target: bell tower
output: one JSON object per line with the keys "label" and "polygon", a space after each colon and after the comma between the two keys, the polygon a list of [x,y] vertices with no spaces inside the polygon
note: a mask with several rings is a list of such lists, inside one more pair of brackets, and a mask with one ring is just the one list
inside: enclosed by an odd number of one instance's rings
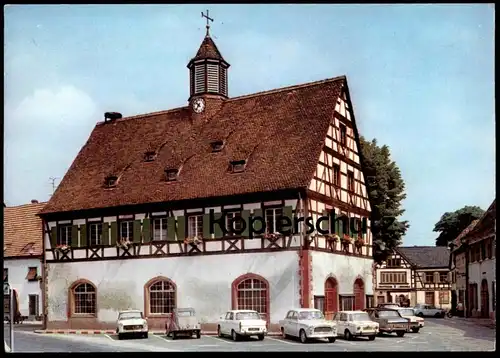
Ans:
{"label": "bell tower", "polygon": [[209,29],[210,27],[209,22],[214,20],[209,17],[207,9],[207,14],[201,13],[207,20],[206,31],[206,35],[195,57],[191,59],[187,66],[190,73],[190,94],[189,101],[193,111],[197,113],[203,112],[208,102],[220,102],[228,97],[228,69],[230,65],[224,60],[213,40],[210,36]]}

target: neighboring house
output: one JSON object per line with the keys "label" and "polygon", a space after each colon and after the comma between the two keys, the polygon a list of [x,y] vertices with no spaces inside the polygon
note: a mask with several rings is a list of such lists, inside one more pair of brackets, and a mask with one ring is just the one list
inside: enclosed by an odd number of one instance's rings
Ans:
{"label": "neighboring house", "polygon": [[467,292],[466,296],[468,299],[466,305],[467,317],[473,317],[490,318],[495,319],[496,303],[496,198],[474,227],[465,237],[465,243],[468,267],[466,278],[467,282]]}
{"label": "neighboring house", "polygon": [[13,207],[4,207],[4,282],[8,282],[14,291],[15,289],[21,315],[26,317],[30,320],[40,320],[42,301],[41,279],[42,277],[42,245],[43,237],[42,220],[36,215],[43,207],[46,203],[39,203],[34,199],[31,204],[22,205]]}
{"label": "neighboring house", "polygon": [[[185,82],[191,93],[186,107],[124,118],[118,113],[106,113],[104,122],[98,123],[41,214],[45,224],[45,243],[48,328],[113,328],[118,311],[124,309],[142,309],[151,327],[162,328],[174,307],[194,307],[205,329],[215,330],[220,315],[230,308],[258,310],[273,328],[291,307],[318,307],[330,315],[337,310],[363,309],[372,300],[372,241],[369,222],[357,245],[330,241],[324,235],[308,235],[302,223],[294,235],[274,235],[281,214],[312,217],[314,223],[319,216],[333,212],[346,218],[369,218],[370,207],[359,157],[359,138],[346,77],[341,77],[232,98],[228,94],[228,65],[207,33],[196,56],[189,62],[190,80]],[[251,218],[262,216],[267,225],[267,235],[250,235],[249,228],[238,220],[234,223],[240,234],[223,234],[218,225],[210,232],[210,209],[218,220],[224,211],[228,219],[241,217],[246,223]],[[334,226],[336,233],[359,237],[341,219]]]}
{"label": "neighboring house", "polygon": [[409,301],[409,305],[413,306],[417,304],[429,304],[444,308],[451,308],[450,298],[449,249],[445,247],[415,246],[411,247],[397,247],[385,262],[377,266],[376,273],[376,285],[375,289],[376,303],[394,302],[401,303]]}

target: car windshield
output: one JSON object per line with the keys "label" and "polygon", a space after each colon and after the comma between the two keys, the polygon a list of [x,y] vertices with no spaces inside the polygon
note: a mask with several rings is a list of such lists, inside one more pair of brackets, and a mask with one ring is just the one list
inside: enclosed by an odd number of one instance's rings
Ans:
{"label": "car windshield", "polygon": [[324,318],[324,316],[321,311],[306,311],[302,312],[299,312],[299,319],[302,320],[325,319]]}
{"label": "car windshield", "polygon": [[414,311],[412,310],[414,309],[403,309],[398,312],[402,315],[411,316],[415,315]]}
{"label": "car windshield", "polygon": [[246,320],[244,319],[253,320],[259,320],[261,319],[260,315],[256,312],[238,312],[240,313],[236,313],[236,320]]}
{"label": "car windshield", "polygon": [[185,317],[194,316],[194,312],[190,310],[179,310],[181,311],[177,311],[177,316],[181,317]]}
{"label": "car windshield", "polygon": [[379,316],[382,317],[399,317],[399,316],[398,312],[394,311],[379,311]]}
{"label": "car windshield", "polygon": [[352,320],[355,321],[371,321],[370,317],[369,316],[366,312],[362,312],[364,313],[356,313],[352,315]]}
{"label": "car windshield", "polygon": [[119,318],[119,320],[130,319],[142,319],[143,317],[142,312],[138,312],[126,312],[120,313]]}

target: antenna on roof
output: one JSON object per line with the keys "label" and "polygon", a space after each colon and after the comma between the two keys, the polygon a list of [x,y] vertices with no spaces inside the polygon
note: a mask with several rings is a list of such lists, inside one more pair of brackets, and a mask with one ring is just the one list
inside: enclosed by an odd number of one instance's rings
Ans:
{"label": "antenna on roof", "polygon": [[55,181],[59,178],[55,177],[50,177],[49,180],[50,181],[52,185],[52,189],[53,191],[51,195],[49,196],[52,196],[54,194],[56,186],[55,183]]}

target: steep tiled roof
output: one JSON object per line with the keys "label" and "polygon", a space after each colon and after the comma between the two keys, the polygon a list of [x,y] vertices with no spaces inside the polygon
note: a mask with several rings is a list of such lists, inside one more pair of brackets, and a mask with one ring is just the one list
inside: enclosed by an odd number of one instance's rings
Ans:
{"label": "steep tiled roof", "polygon": [[429,268],[448,267],[450,252],[447,247],[423,246],[414,246],[412,247],[398,247],[396,250],[400,252],[411,264],[421,268]]}
{"label": "steep tiled roof", "polygon": [[453,242],[455,248],[457,248],[461,246],[461,241],[468,233],[472,231],[479,221],[480,220],[473,220],[469,226],[462,231]]}
{"label": "steep tiled roof", "polygon": [[211,37],[207,35],[204,39],[196,55],[193,59],[193,60],[204,59],[215,59],[224,61],[224,60],[217,47]]}
{"label": "steep tiled roof", "polygon": [[[184,107],[166,111],[119,119],[111,123],[98,123],[43,211],[45,213],[118,206],[271,191],[283,189],[307,188],[315,170],[337,99],[347,81],[343,76],[336,78],[229,99],[223,102],[220,110],[205,122],[192,119],[189,108]],[[230,161],[248,159],[245,172],[233,174],[228,170]],[[178,181],[167,183],[164,179],[164,169],[181,166]],[[107,175],[117,175],[119,179],[116,188],[107,189],[102,186]],[[223,139],[227,142],[221,152],[212,153],[210,142]],[[156,159],[151,162],[143,162],[144,154],[149,148],[159,150]]]}
{"label": "steep tiled roof", "polygon": [[496,209],[496,198],[490,206],[479,220],[477,220],[477,223],[473,229],[469,232],[467,236],[472,236],[467,240],[470,242],[474,242],[481,239],[481,238],[495,233],[496,227],[495,229]]}
{"label": "steep tiled roof", "polygon": [[33,203],[24,205],[4,208],[4,257],[29,256],[31,246],[33,255],[41,255],[42,251],[42,234],[43,236],[42,220],[36,214],[43,208],[46,203]]}

